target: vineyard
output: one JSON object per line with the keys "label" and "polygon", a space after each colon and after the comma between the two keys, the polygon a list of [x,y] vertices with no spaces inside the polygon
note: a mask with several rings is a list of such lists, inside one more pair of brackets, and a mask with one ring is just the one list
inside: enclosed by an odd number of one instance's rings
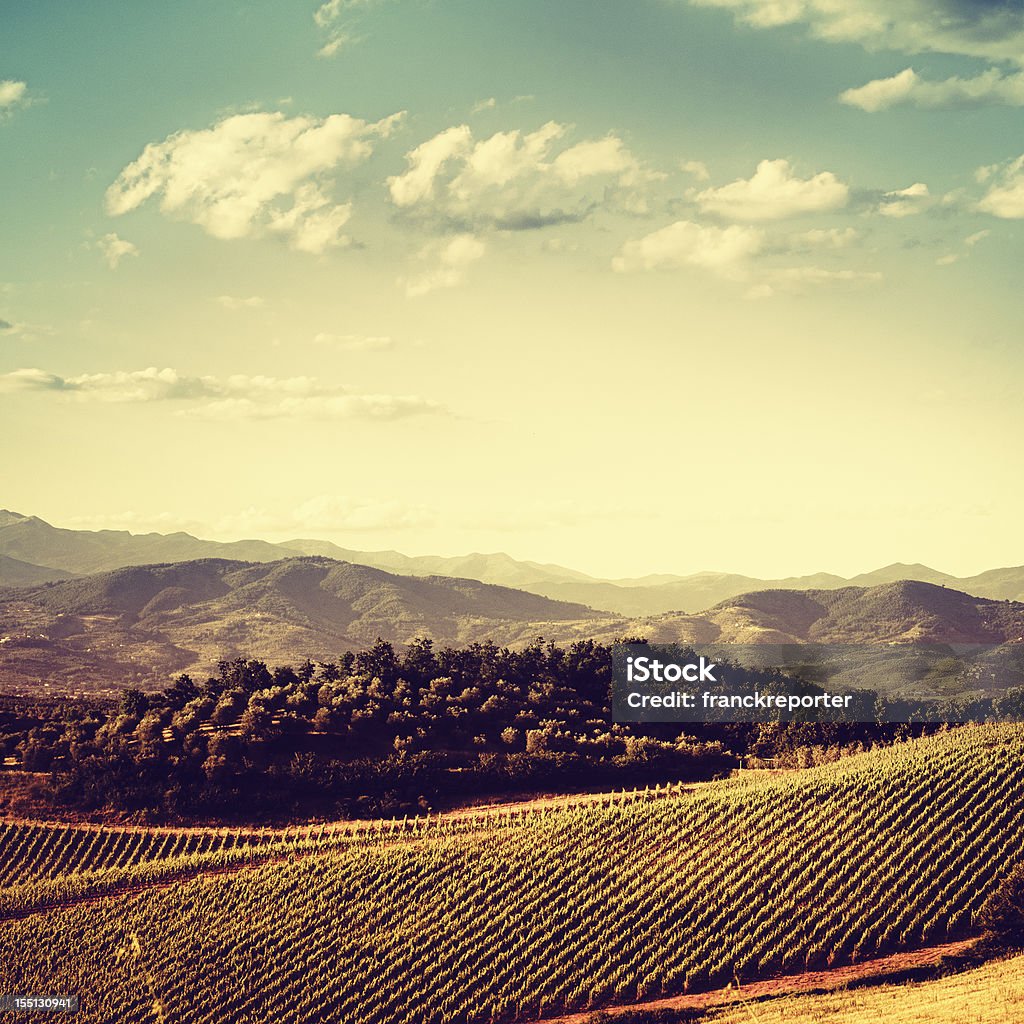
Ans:
{"label": "vineyard", "polygon": [[285,833],[154,832],[8,825],[0,841],[0,954],[6,991],[77,993],[87,1021],[262,1022],[513,1022],[690,991],[846,961],[968,934],[982,901],[1021,853],[1020,829],[1024,819],[1024,727],[970,727],[795,774],[742,778],[703,787],[525,813],[393,822],[371,829],[314,826]]}

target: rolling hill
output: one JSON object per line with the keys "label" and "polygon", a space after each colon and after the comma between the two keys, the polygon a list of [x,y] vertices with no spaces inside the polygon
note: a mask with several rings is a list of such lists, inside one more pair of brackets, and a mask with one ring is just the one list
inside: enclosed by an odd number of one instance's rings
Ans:
{"label": "rolling hill", "polygon": [[58,569],[51,568],[30,563],[5,555],[0,555],[0,579],[3,586],[24,587],[71,578],[74,574]]}
{"label": "rolling hill", "polygon": [[0,886],[0,958],[10,990],[78,995],[86,1022],[350,1022],[354,1024],[511,1024],[719,989],[728,984],[835,967],[980,934],[979,910],[1009,869],[1021,862],[1019,830],[1024,819],[1024,736],[1019,725],[964,728],[806,771],[598,798],[559,808],[532,805],[361,825],[329,824],[247,834],[200,828],[182,832],[20,825],[0,826],[13,866]]}
{"label": "rolling hill", "polygon": [[614,627],[622,635],[641,635],[656,643],[685,642],[735,644],[847,644],[870,645],[919,642],[975,644],[1015,643],[1024,636],[1024,603],[995,601],[976,597],[926,583],[903,581],[870,588],[848,587],[837,590],[764,590],[732,597],[699,614],[672,613],[616,620]]}
{"label": "rolling hill", "polygon": [[419,636],[454,645],[490,639],[502,644],[523,642],[537,635],[582,636],[601,630],[614,617],[533,594],[469,580],[396,576],[377,569],[316,557],[298,557],[265,564],[214,559],[127,568],[36,587],[0,591],[0,686],[23,689],[40,685],[92,689],[125,684],[164,684],[171,673],[187,670],[210,671],[220,658],[246,654],[274,663],[334,659],[345,650],[369,646],[380,636],[402,645]]}
{"label": "rolling hill", "polygon": [[[920,564],[895,563],[848,579],[828,572],[770,580],[733,573],[701,572],[688,575],[656,574],[638,578],[600,579],[564,566],[515,559],[504,553],[475,553],[458,556],[408,556],[397,551],[362,551],[315,539],[298,539],[277,544],[259,540],[245,540],[227,543],[203,540],[186,533],[137,535],[117,530],[87,531],[56,528],[36,517],[0,509],[0,586],[20,586],[45,581],[53,571],[72,576],[112,570],[124,566],[218,558],[265,563],[299,555],[314,555],[368,566],[401,575],[464,578],[519,589],[627,617],[699,612],[741,594],[770,589],[805,590],[833,590],[849,586],[872,587],[906,579],[929,583],[996,600],[1024,601],[1024,566],[994,569],[961,579]],[[666,563],[679,556],[666,553]]]}
{"label": "rolling hill", "polygon": [[703,572],[684,577],[653,577],[654,583],[641,580],[607,581],[557,581],[534,584],[527,588],[555,599],[573,601],[631,616],[655,615],[671,611],[689,613],[706,609],[744,593],[778,589],[807,591],[834,590],[850,587],[868,588],[906,580],[947,587],[976,596],[1000,600],[1024,600],[1024,567],[996,569],[969,578],[959,578],[919,565],[895,564],[848,579],[828,573],[768,580],[734,574]]}
{"label": "rolling hill", "polygon": [[220,659],[246,655],[275,664],[336,659],[344,650],[368,647],[379,637],[401,646],[421,636],[452,647],[487,640],[510,646],[523,645],[539,635],[562,644],[586,637],[609,643],[623,636],[644,636],[653,642],[717,644],[841,644],[874,646],[920,642],[999,645],[1019,643],[1024,637],[1024,604],[986,600],[930,584],[904,581],[876,587],[802,591],[769,589],[732,598],[699,615],[617,616],[526,592],[465,579],[400,576],[369,567],[311,555],[266,563],[210,559],[128,568],[25,588],[0,590],[0,687],[29,693],[43,687],[94,689],[163,685],[176,672],[209,673]]}

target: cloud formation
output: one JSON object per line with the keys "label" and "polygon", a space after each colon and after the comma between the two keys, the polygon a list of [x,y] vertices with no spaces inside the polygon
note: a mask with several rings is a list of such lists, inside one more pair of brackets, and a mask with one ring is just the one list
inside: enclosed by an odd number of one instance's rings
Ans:
{"label": "cloud formation", "polygon": [[771,240],[763,229],[752,226],[731,225],[727,227],[697,224],[691,221],[678,221],[640,239],[628,242],[611,264],[616,272],[663,270],[697,267],[730,281],[748,284],[747,298],[764,298],[780,293],[799,293],[820,286],[874,283],[881,280],[881,273],[842,269],[831,269],[814,266],[776,267],[764,265],[768,257],[817,249],[839,249],[849,244],[858,237],[853,230],[819,229],[781,240]]}
{"label": "cloud formation", "polygon": [[340,387],[325,385],[310,377],[277,378],[264,376],[232,375],[226,378],[182,375],[172,368],[150,367],[144,370],[104,372],[65,377],[37,368],[20,369],[0,376],[0,392],[49,392],[69,395],[81,400],[109,403],[128,403],[173,401],[187,403],[181,413],[219,419],[262,419],[286,417],[344,419],[395,419],[424,414],[442,414],[446,411],[438,403],[413,395],[353,394]]}
{"label": "cloud formation", "polygon": [[502,131],[478,141],[467,124],[447,128],[406,154],[407,170],[387,179],[391,200],[401,211],[453,231],[474,232],[490,229],[524,230],[583,220],[599,205],[629,207],[636,204],[638,186],[661,176],[644,169],[618,136],[612,135],[563,147],[562,142],[569,126],[550,121],[534,132]]}
{"label": "cloud formation", "polygon": [[420,260],[435,265],[430,269],[405,281],[408,297],[417,297],[438,289],[455,287],[464,280],[467,268],[482,257],[487,249],[485,243],[471,234],[461,234],[447,241],[428,246],[420,253]]}
{"label": "cloud formation", "polygon": [[684,160],[679,163],[680,170],[691,175],[699,181],[706,181],[710,179],[710,173],[708,167],[704,162],[696,160]]}
{"label": "cloud formation", "polygon": [[369,8],[378,5],[382,0],[327,0],[315,10],[313,17],[316,26],[323,33],[324,43],[317,52],[319,58],[332,58],[350,45],[358,41],[353,28],[360,14]]}
{"label": "cloud formation", "polygon": [[110,269],[115,270],[123,258],[127,256],[139,256],[139,250],[135,244],[119,237],[116,233],[108,233],[100,238],[97,243],[97,247],[102,253]]}
{"label": "cloud formation", "polygon": [[9,114],[15,109],[26,102],[27,94],[27,84],[23,81],[7,79],[0,81],[0,119]]}
{"label": "cloud formation", "polygon": [[831,42],[855,42],[870,50],[892,49],[907,53],[936,52],[984,58],[992,61],[1024,62],[1024,8],[1014,0],[840,0],[688,0],[695,6],[722,8],[733,11],[739,21],[757,28],[768,28],[796,24],[804,24],[812,37]]}
{"label": "cloud formation", "polygon": [[287,117],[278,111],[231,115],[207,129],[177,132],[161,142],[147,145],[140,157],[126,167],[106,192],[106,209],[113,216],[121,216],[159,195],[161,212],[193,222],[218,239],[235,239],[279,235],[294,249],[316,254],[350,242],[342,230],[351,216],[351,203],[335,203],[330,196],[333,173],[356,166],[370,157],[376,141],[389,135],[403,115],[398,113],[373,124],[341,113],[322,119],[305,116]]}
{"label": "cloud formation", "polygon": [[828,269],[815,266],[799,266],[801,267],[777,268],[764,270],[757,281],[747,292],[747,298],[766,298],[781,293],[800,294],[812,289],[824,286],[851,286],[875,284],[883,280],[881,272],[846,269]]}
{"label": "cloud formation", "polygon": [[775,220],[808,213],[817,213],[834,210],[847,204],[850,189],[831,172],[821,172],[808,179],[797,178],[786,159],[761,160],[751,179],[740,179],[719,188],[710,188],[695,193],[693,197],[702,211],[732,220]]}
{"label": "cloud formation", "polygon": [[1003,219],[1024,219],[1024,154],[1008,163],[980,168],[976,175],[979,182],[990,184],[988,190],[977,205],[978,210]]}
{"label": "cloud formation", "polygon": [[874,80],[860,87],[848,89],[840,95],[840,101],[868,112],[876,112],[900,105],[911,105],[928,109],[993,105],[1024,106],[1024,73],[1019,72],[1008,74],[998,68],[991,68],[971,78],[952,77],[938,81],[923,80],[912,68],[908,68],[891,77]]}
{"label": "cloud formation", "polygon": [[921,213],[931,205],[932,200],[927,183],[917,182],[906,188],[883,193],[877,211],[880,215],[896,218],[901,218]]}
{"label": "cloud formation", "polygon": [[621,254],[612,261],[613,269],[618,272],[677,268],[687,266],[701,267],[728,278],[745,277],[747,261],[761,251],[765,243],[765,233],[760,229],[747,226],[732,225],[725,228],[701,225],[687,220],[681,220],[637,240],[627,242]]}

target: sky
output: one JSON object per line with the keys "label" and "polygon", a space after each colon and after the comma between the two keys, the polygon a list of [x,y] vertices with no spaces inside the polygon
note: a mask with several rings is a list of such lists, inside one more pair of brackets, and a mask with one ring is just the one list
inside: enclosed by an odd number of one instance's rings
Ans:
{"label": "sky", "polygon": [[153,4],[0,0],[0,505],[69,528],[193,533],[214,539],[318,537],[353,548],[441,554],[499,550],[608,577],[718,570],[767,577],[822,571],[851,575],[899,560],[964,575],[1023,561],[1021,240],[1024,218],[1024,5],[1017,0],[354,0]]}

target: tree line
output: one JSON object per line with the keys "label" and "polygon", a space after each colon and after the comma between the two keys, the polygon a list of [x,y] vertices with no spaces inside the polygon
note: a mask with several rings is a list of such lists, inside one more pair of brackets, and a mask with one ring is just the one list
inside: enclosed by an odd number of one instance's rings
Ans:
{"label": "tree line", "polygon": [[815,763],[923,731],[925,726],[880,726],[845,723],[689,724],[614,725],[611,720],[611,647],[585,639],[564,647],[539,639],[518,651],[488,643],[438,649],[427,639],[416,640],[400,653],[386,640],[328,662],[270,667],[260,659],[239,657],[219,662],[217,674],[200,681],[183,674],[161,692],[127,689],[116,706],[62,701],[0,711],[0,752],[19,767],[49,776],[41,792],[51,803],[86,810],[112,810],[150,820],[208,817],[275,820],[314,815],[342,817],[420,813],[475,799],[537,791],[570,791],[706,779],[727,773],[749,755],[791,765]]}

